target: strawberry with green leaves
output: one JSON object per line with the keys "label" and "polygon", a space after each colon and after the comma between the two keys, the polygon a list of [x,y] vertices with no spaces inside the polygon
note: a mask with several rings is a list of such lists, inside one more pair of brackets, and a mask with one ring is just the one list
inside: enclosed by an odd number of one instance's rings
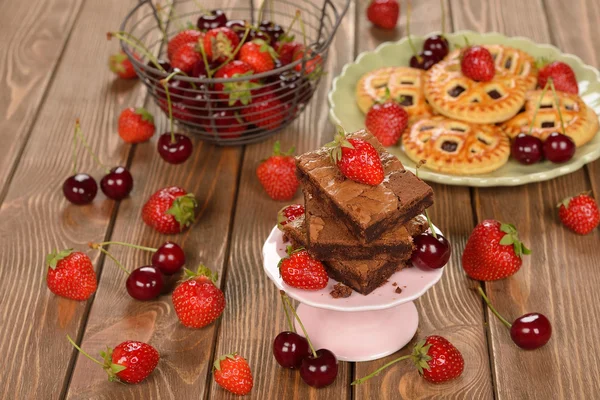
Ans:
{"label": "strawberry with green leaves", "polygon": [[269,71],[274,69],[275,64],[274,60],[277,59],[277,54],[273,48],[266,42],[260,39],[256,39],[244,44],[241,48],[239,54],[239,59],[251,66],[251,67],[256,74]]}
{"label": "strawberry with green leaves", "polygon": [[[242,80],[238,82],[215,83],[214,89],[218,97],[228,101],[230,106],[238,107],[242,105],[249,105],[252,99],[252,90],[261,87],[257,80]],[[253,75],[255,72],[249,64],[240,60],[235,60],[226,64],[217,70],[214,77],[218,79],[240,78]]]}
{"label": "strawberry with green leaves", "polygon": [[559,218],[565,226],[580,235],[587,235],[597,228],[600,223],[600,212],[596,201],[587,193],[583,193],[576,196],[567,198],[558,204],[559,211]]}
{"label": "strawberry with green leaves", "polygon": [[543,61],[537,66],[539,67],[538,76],[538,86],[541,88],[545,88],[549,78],[552,78],[553,83],[556,90],[573,94],[578,94],[578,83],[574,72],[568,64],[560,61],[556,61],[549,63]]}
{"label": "strawberry with green leaves", "polygon": [[167,55],[170,61],[175,53],[180,47],[189,43],[197,45],[203,42],[204,33],[198,30],[194,29],[185,29],[179,33],[169,40],[167,47]]}
{"label": "strawberry with green leaves", "polygon": [[144,108],[136,108],[130,107],[123,110],[120,115],[118,121],[118,135],[127,143],[140,143],[149,140],[155,133],[154,116]]}
{"label": "strawberry with green leaves", "polygon": [[185,228],[189,227],[195,220],[195,208],[197,204],[195,197],[192,193],[188,193],[183,189],[175,186],[164,188],[159,190],[152,195],[144,205],[142,209],[142,218],[145,223],[159,232],[165,234],[174,234],[182,232]]}
{"label": "strawberry with green leaves", "polygon": [[303,50],[303,45],[297,42],[293,42],[278,41],[275,45],[275,49],[277,53],[280,62],[282,66],[290,64],[293,60],[294,54],[298,51]]}
{"label": "strawberry with green leaves", "polygon": [[257,90],[253,91],[250,104],[242,109],[242,115],[244,120],[266,130],[278,128],[289,114],[289,104],[283,103],[274,92],[266,87],[264,87]]}
{"label": "strawberry with green leaves", "polygon": [[296,166],[293,154],[295,149],[292,147],[288,152],[282,153],[279,140],[274,145],[273,154],[268,158],[260,163],[256,170],[256,174],[260,183],[269,196],[274,200],[283,201],[287,201],[294,197],[299,185],[299,182],[296,175]]}
{"label": "strawberry with green leaves", "polygon": [[[132,63],[131,62],[123,51],[119,51],[121,52],[114,54],[109,57],[109,66],[110,70],[116,74],[119,78],[124,79],[132,79],[138,77]],[[134,57],[139,60],[139,56],[134,53]]]}
{"label": "strawberry with green leaves", "polygon": [[213,364],[213,374],[215,382],[224,389],[234,394],[243,396],[249,393],[253,387],[253,377],[247,360],[236,353],[219,356]]}
{"label": "strawberry with green leaves", "polygon": [[286,284],[295,288],[310,290],[317,290],[325,288],[328,284],[329,278],[323,264],[309,254],[307,250],[303,248],[295,249],[288,245],[287,251],[288,257],[282,258],[279,263],[278,267],[282,278]]}
{"label": "strawberry with green leaves", "polygon": [[181,70],[184,74],[191,74],[193,69],[197,62],[202,60],[201,54],[197,49],[197,43],[185,43],[178,47],[174,52],[171,59],[171,64],[173,68]]}
{"label": "strawberry with green leaves", "polygon": [[203,45],[205,53],[209,61],[224,62],[234,57],[236,48],[239,44],[240,40],[236,33],[231,29],[224,27],[217,27],[219,28],[210,29],[205,35],[203,39]]}
{"label": "strawberry with green leaves", "polygon": [[97,289],[97,279],[90,258],[85,254],[81,252],[74,252],[72,248],[61,251],[56,251],[49,254],[46,258],[47,272],[46,283],[51,292],[59,296],[75,300],[88,300]]}
{"label": "strawberry with green leaves", "polygon": [[488,281],[503,279],[513,275],[519,270],[522,264],[522,257],[532,253],[520,240],[516,228],[510,224],[506,224],[493,220],[484,220],[476,226],[468,240],[462,256],[462,266],[468,276],[475,280]]}

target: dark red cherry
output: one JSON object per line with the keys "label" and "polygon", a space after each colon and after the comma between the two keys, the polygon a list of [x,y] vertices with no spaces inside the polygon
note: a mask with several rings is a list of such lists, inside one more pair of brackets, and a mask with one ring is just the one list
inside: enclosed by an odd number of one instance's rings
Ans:
{"label": "dark red cherry", "polygon": [[417,55],[413,55],[410,59],[409,64],[410,67],[420,69],[424,69],[424,59],[422,55],[422,54]]}
{"label": "dark red cherry", "polygon": [[430,51],[432,55],[439,61],[443,59],[449,52],[449,44],[445,37],[440,35],[432,35],[426,39],[423,45],[423,51]]}
{"label": "dark red cherry", "polygon": [[162,290],[164,282],[163,276],[159,269],[153,266],[144,266],[136,269],[129,274],[126,283],[127,290],[130,296],[138,300],[144,301],[153,299],[159,296]]}
{"label": "dark red cherry", "polygon": [[510,334],[513,342],[523,349],[530,350],[536,349],[545,345],[550,340],[552,332],[552,328],[550,322],[543,314],[537,313],[528,313],[518,318],[514,321],[510,330]]}
{"label": "dark red cherry", "polygon": [[513,141],[511,148],[511,153],[512,157],[522,164],[529,165],[539,162],[543,158],[543,153],[542,149],[543,145],[542,141],[537,137],[523,133],[520,133]]}
{"label": "dark red cherry", "polygon": [[181,270],[186,261],[184,252],[180,246],[172,242],[168,241],[159,247],[152,257],[152,264],[160,270],[164,275],[172,275]]}
{"label": "dark red cherry", "polygon": [[173,71],[171,64],[167,61],[162,59],[158,59],[158,64],[166,71],[164,72],[160,71],[152,61],[148,61],[147,66],[148,66],[159,71],[159,73],[154,73],[154,72],[150,70],[146,70],[148,75],[156,79],[159,79],[165,77],[170,73]]}
{"label": "dark red cherry", "polygon": [[415,249],[411,256],[412,264],[417,267],[424,268],[430,268],[434,269],[441,268],[446,265],[451,255],[451,248],[449,243],[444,236],[437,234],[437,238],[430,233],[427,232],[414,237]]}
{"label": "dark red cherry", "polygon": [[[174,103],[178,102],[182,100],[185,93],[188,92],[191,87],[190,83],[188,82],[177,79],[170,79],[167,84],[167,86],[171,100]],[[156,92],[157,96],[164,100],[167,100],[166,90],[161,82],[157,80],[156,84]]]}
{"label": "dark red cherry", "polygon": [[429,50],[421,52],[418,57],[415,55],[412,56],[409,62],[410,67],[415,68],[426,70],[430,68],[439,61]]}
{"label": "dark red cherry", "polygon": [[109,198],[116,200],[120,200],[128,196],[133,187],[133,178],[130,172],[124,167],[119,166],[113,168],[101,179],[100,186],[103,193]]}
{"label": "dark red cherry", "polygon": [[256,39],[260,39],[268,43],[271,43],[271,38],[266,32],[262,31],[251,30],[247,36],[246,42]]}
{"label": "dark red cherry", "polygon": [[212,133],[214,132],[214,128],[216,128],[216,134],[222,138],[240,138],[246,129],[246,125],[243,122],[240,117],[236,116],[235,112],[229,109],[225,109],[213,112],[212,122],[210,119],[204,119],[202,122],[203,127],[207,132]]}
{"label": "dark red cherry", "polygon": [[171,164],[178,164],[182,163],[188,159],[192,153],[193,149],[192,141],[186,136],[182,134],[176,133],[172,136],[170,132],[166,132],[159,137],[157,145],[158,151],[161,157],[167,162]]}
{"label": "dark red cherry", "polygon": [[246,21],[240,20],[229,20],[226,24],[225,26],[235,32],[241,41],[243,37],[246,29]]}
{"label": "dark red cherry", "polygon": [[273,353],[276,360],[279,365],[285,368],[296,369],[301,367],[303,359],[307,357],[311,354],[307,340],[303,337],[294,332],[286,331],[278,334],[273,343]]}
{"label": "dark red cherry", "polygon": [[210,10],[210,14],[204,14],[199,17],[197,22],[197,26],[199,29],[204,31],[212,29],[221,27],[225,27],[228,20],[224,12],[220,9],[216,9],[211,11]]}
{"label": "dark red cherry", "polygon": [[259,26],[259,30],[265,32],[270,38],[271,43],[275,43],[279,38],[280,36],[284,34],[284,29],[279,25],[273,22],[269,21],[262,21]]}
{"label": "dark red cherry", "polygon": [[308,385],[317,388],[321,388],[332,384],[336,379],[338,371],[338,363],[337,359],[333,353],[326,349],[320,349],[316,351],[316,358],[311,354],[307,357],[303,359],[300,369],[300,376]]}
{"label": "dark red cherry", "polygon": [[312,86],[309,80],[303,77],[300,72],[293,70],[288,70],[269,78],[269,84],[264,86],[266,91],[272,91],[274,96],[282,102],[289,102],[293,101],[295,96],[298,96],[298,103],[306,103],[310,98]]}
{"label": "dark red cherry", "polygon": [[546,139],[543,145],[543,151],[546,158],[553,163],[563,163],[569,161],[574,155],[576,150],[576,146],[573,140],[567,136],[557,132],[552,132]]}
{"label": "dark red cherry", "polygon": [[67,200],[74,204],[81,205],[91,203],[96,196],[98,187],[94,178],[87,174],[83,173],[78,173],[66,179],[63,184],[63,193]]}

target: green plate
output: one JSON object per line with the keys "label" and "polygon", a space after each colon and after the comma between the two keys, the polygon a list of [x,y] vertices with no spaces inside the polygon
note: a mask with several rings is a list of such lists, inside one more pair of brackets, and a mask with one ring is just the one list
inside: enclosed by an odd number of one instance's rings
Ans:
{"label": "green plate", "polygon": [[[364,115],[355,103],[355,85],[363,74],[382,67],[391,66],[407,66],[412,53],[406,37],[399,41],[384,43],[373,51],[361,53],[354,62],[345,65],[340,75],[334,79],[328,98],[330,109],[329,115],[332,123],[342,125],[348,132],[364,128]],[[574,172],[586,164],[600,158],[600,135],[597,134],[591,142],[577,149],[575,156],[569,162],[562,164],[554,164],[547,161],[529,166],[522,165],[511,159],[501,168],[489,174],[466,176],[447,175],[422,168],[418,175],[425,180],[444,184],[487,187],[496,186],[514,186],[547,180]],[[526,38],[518,37],[507,37],[498,33],[488,33],[482,34],[470,31],[460,31],[446,35],[451,44],[465,45],[465,36],[471,44],[503,44],[524,50],[537,59],[544,58],[563,61],[571,66],[575,72],[579,86],[579,93],[585,103],[594,109],[596,114],[600,115],[600,74],[598,70],[586,64],[576,56],[562,53],[558,48],[545,44],[537,44]],[[399,158],[408,169],[414,171],[414,164],[404,153],[400,147],[392,147],[388,149]],[[425,37],[413,36],[413,41],[419,49],[422,45]]]}

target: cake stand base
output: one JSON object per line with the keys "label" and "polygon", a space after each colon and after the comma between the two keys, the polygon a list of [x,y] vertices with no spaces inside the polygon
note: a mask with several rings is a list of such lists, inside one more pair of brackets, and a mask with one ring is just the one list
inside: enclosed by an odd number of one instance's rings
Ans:
{"label": "cake stand base", "polygon": [[[418,315],[414,302],[408,302],[391,308],[373,311],[344,312],[312,307],[301,303],[298,307],[297,311],[316,349],[325,348],[332,351],[340,361],[368,361],[378,359],[391,354],[406,346],[416,333],[418,325]],[[296,320],[296,331],[302,335],[302,330]]]}

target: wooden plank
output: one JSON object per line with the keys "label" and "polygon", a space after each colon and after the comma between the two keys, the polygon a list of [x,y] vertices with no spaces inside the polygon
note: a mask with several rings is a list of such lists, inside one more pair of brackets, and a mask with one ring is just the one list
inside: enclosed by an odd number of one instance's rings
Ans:
{"label": "wooden plank", "polygon": [[[114,0],[108,3],[87,2],[73,29],[73,37],[66,49],[47,95],[48,101],[41,107],[38,118],[0,210],[2,241],[0,252],[0,302],[2,306],[2,323],[0,327],[0,348],[5,358],[5,374],[0,391],[1,398],[58,398],[64,388],[72,366],[74,350],[65,339],[66,334],[77,337],[91,302],[76,302],[53,296],[46,287],[44,256],[53,249],[73,247],[83,251],[88,240],[103,240],[116,204],[108,200],[100,193],[92,204],[85,206],[72,206],[64,199],[61,188],[63,180],[72,173],[71,146],[75,118],[80,117],[87,137],[92,147],[108,165],[124,164],[129,150],[114,132],[116,116],[124,104],[136,104],[142,93],[139,87],[132,90],[132,83],[113,82],[113,75],[106,66],[106,56],[118,47],[106,41],[105,32],[115,26],[136,1],[123,2]],[[102,172],[81,148],[79,152],[79,170],[100,177]],[[92,257],[95,265],[99,257]]]}
{"label": "wooden plank", "polygon": [[0,146],[3,150],[0,154],[0,202],[2,202],[9,182],[30,132],[50,81],[81,6],[82,1],[53,0],[21,2],[17,1],[4,2],[0,19],[1,44],[4,61],[0,64],[0,90],[3,94],[0,98],[0,124],[3,128],[0,132]]}
{"label": "wooden plank", "polygon": [[[600,311],[594,306],[598,300],[597,289],[600,279],[596,272],[600,257],[596,249],[600,233],[580,237],[568,231],[557,221],[555,204],[564,197],[590,188],[584,169],[570,175],[547,182],[518,187],[475,190],[478,220],[492,218],[516,224],[522,237],[534,253],[525,261],[521,271],[508,279],[485,284],[486,289],[499,311],[510,320],[527,312],[540,312],[548,316],[553,325],[553,336],[548,345],[535,351],[525,352],[513,344],[505,327],[492,316],[489,322],[496,395],[500,399],[550,398],[594,398],[598,388],[582,382],[595,382],[600,370],[600,365],[594,356],[599,334],[595,328],[600,319]],[[525,2],[517,0],[484,2],[457,0],[452,2],[453,9],[462,9],[462,13],[453,13],[455,28],[474,28],[485,31],[500,27],[506,35],[525,35],[541,43],[550,42],[549,26],[556,32],[556,26],[547,23],[541,1]],[[565,19],[564,28],[581,24],[579,20],[571,19],[571,12],[560,15]],[[565,348],[569,349],[569,357],[561,356]],[[559,1],[546,4],[551,8]],[[572,338],[578,338],[576,345]]]}
{"label": "wooden plank", "polygon": [[[278,333],[288,329],[276,288],[263,272],[261,251],[264,241],[276,222],[276,213],[286,203],[276,202],[269,199],[255,177],[255,170],[260,160],[270,154],[275,140],[280,139],[284,149],[295,145],[298,153],[314,149],[332,138],[334,130],[328,120],[326,94],[330,87],[332,78],[339,74],[341,67],[353,58],[354,18],[354,3],[352,3],[330,48],[328,74],[324,76],[310,105],[285,133],[261,143],[246,147],[242,168],[239,192],[233,229],[232,246],[226,273],[226,296],[229,302],[222,318],[215,351],[216,355],[236,351],[248,358],[255,378],[254,388],[249,398],[260,399],[288,399],[326,398],[343,399],[350,397],[350,364],[341,362],[338,378],[332,386],[318,390],[308,387],[301,379],[297,371],[285,370],[277,365],[272,354],[272,341]],[[213,382],[210,389],[210,398],[232,399],[237,397],[227,393]],[[293,201],[302,202],[300,190]],[[341,7],[343,1],[339,0],[334,3]]]}
{"label": "wooden plank", "polygon": [[[416,302],[420,317],[419,329],[413,341],[403,350],[380,360],[355,364],[355,377],[362,377],[399,356],[410,353],[415,342],[431,334],[437,334],[445,337],[458,347],[465,359],[465,371],[460,379],[450,384],[433,385],[420,378],[411,362],[400,363],[384,372],[380,376],[355,387],[355,399],[435,398],[433,397],[483,399],[492,398],[492,385],[485,331],[483,327],[483,310],[480,302],[468,289],[469,283],[460,266],[460,255],[473,226],[473,218],[469,188],[432,184],[436,200],[431,210],[431,218],[442,229],[452,245],[453,255],[441,281]],[[406,13],[404,9],[397,30],[388,33],[372,27],[366,17],[367,2],[361,2],[357,29],[358,51],[372,50],[384,41],[396,40],[405,35]],[[441,30],[441,8],[438,0],[414,1],[411,19],[411,33],[421,35]]]}

